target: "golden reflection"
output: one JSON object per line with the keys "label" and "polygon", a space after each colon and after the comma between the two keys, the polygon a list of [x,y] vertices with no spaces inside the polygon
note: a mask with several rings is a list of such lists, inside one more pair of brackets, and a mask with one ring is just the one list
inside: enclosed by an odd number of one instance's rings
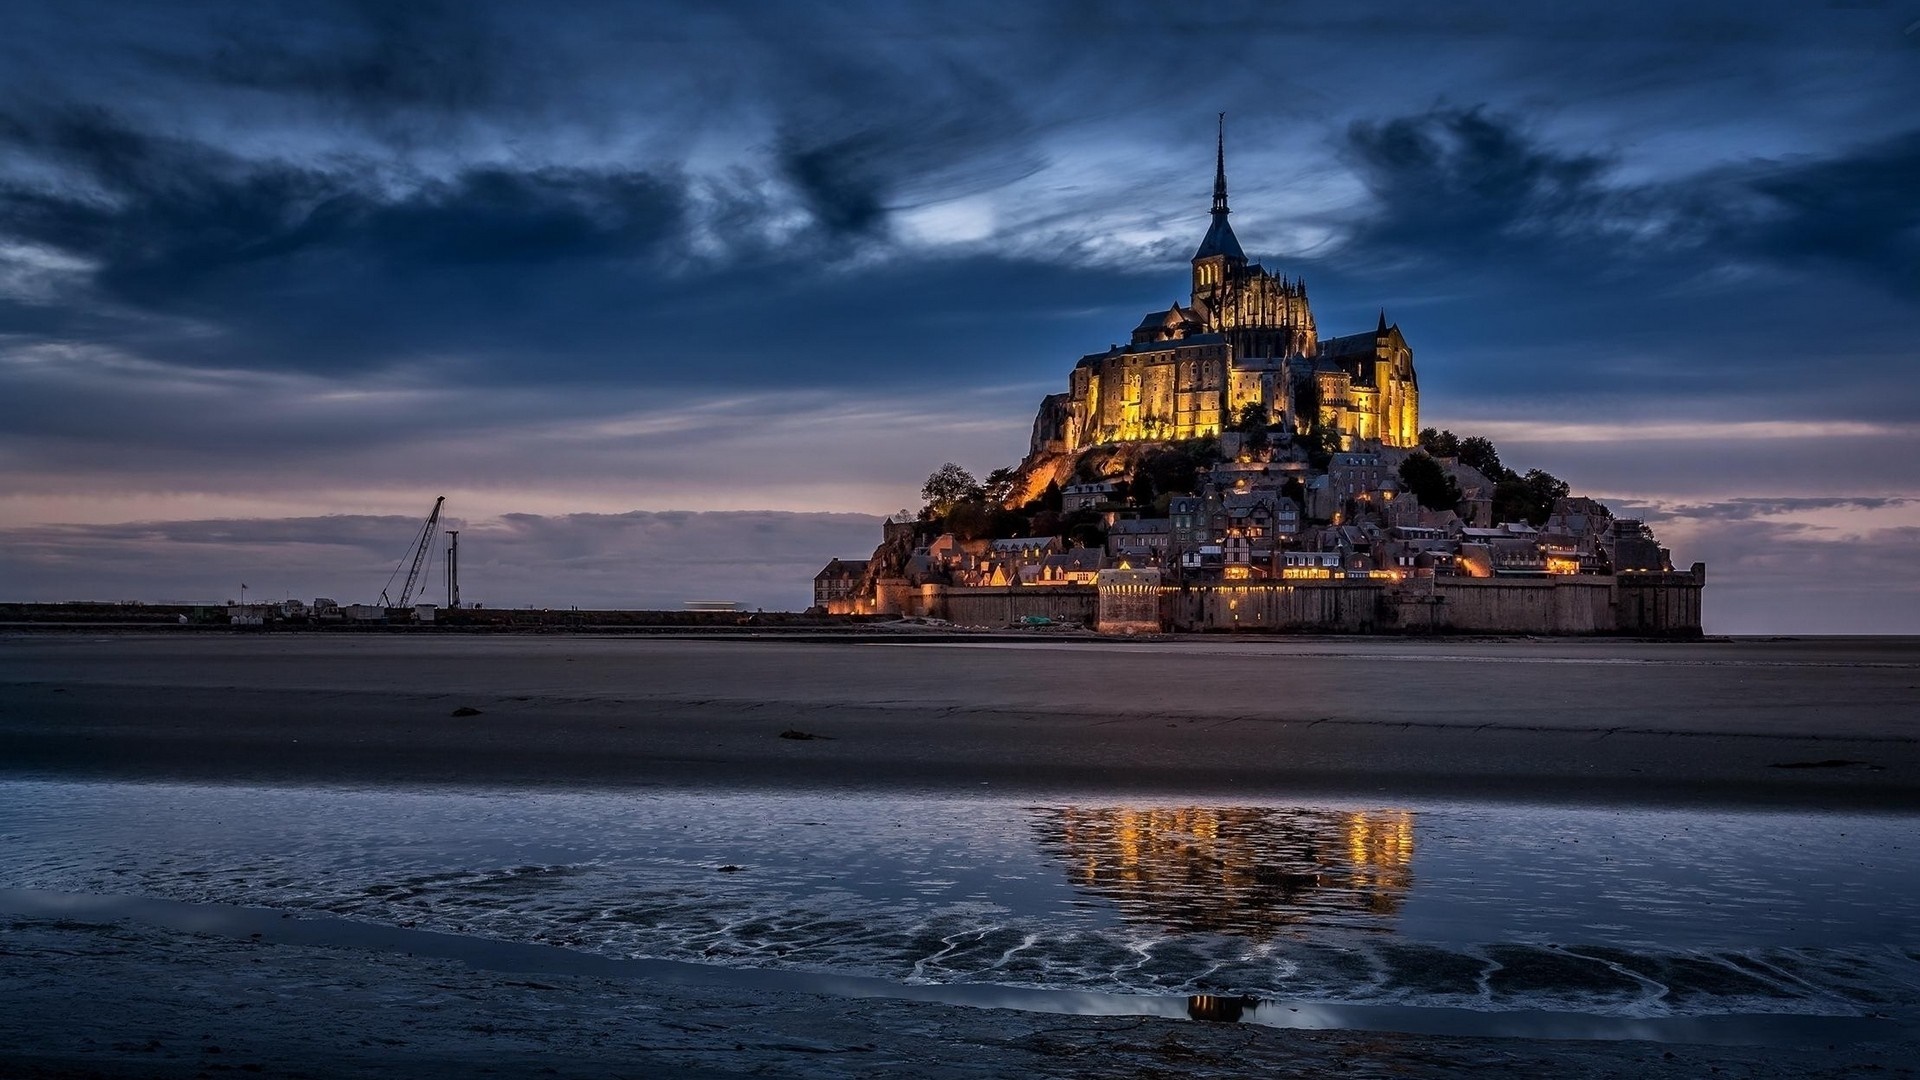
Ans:
{"label": "golden reflection", "polygon": [[1114,903],[1128,920],[1162,926],[1177,932],[1219,932],[1258,937],[1298,924],[1377,926],[1398,913],[1411,886],[1415,816],[1409,811],[1342,811],[1286,808],[1130,807],[1101,808],[1071,807],[1036,810],[1042,844],[1060,858],[1073,886]]}
{"label": "golden reflection", "polygon": [[1259,1001],[1253,998],[1210,995],[1189,995],[1187,1009],[1189,1017],[1197,1021],[1224,1023],[1240,1022],[1246,1012],[1259,1007]]}

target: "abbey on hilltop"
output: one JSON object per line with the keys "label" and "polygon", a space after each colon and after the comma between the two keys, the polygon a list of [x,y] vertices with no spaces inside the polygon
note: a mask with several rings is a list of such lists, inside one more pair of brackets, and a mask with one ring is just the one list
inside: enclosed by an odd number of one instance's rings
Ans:
{"label": "abbey on hilltop", "polygon": [[1329,338],[1319,336],[1303,279],[1289,281],[1248,260],[1229,223],[1223,123],[1217,148],[1211,225],[1193,257],[1190,300],[1147,315],[1133,331],[1130,344],[1080,358],[1071,375],[1069,391],[1045,397],[1033,427],[1033,455],[1069,453],[1102,444],[1214,437],[1256,405],[1266,421],[1300,433],[1329,428],[1345,443],[1375,442],[1392,447],[1411,447],[1418,441],[1418,388],[1411,350],[1397,325],[1389,325],[1383,313],[1372,332]]}
{"label": "abbey on hilltop", "polygon": [[942,464],[922,487],[923,508],[890,518],[871,557],[831,561],[814,579],[814,608],[829,614],[923,617],[978,627],[1084,626],[1108,633],[1225,632],[1614,634],[1698,638],[1705,566],[1679,571],[1643,520],[1620,517],[1543,469],[1514,469],[1487,438],[1422,427],[1412,349],[1383,313],[1371,333],[1321,337],[1302,281],[1275,275],[1247,259],[1229,223],[1223,139],[1217,145],[1212,221],[1192,260],[1191,297],[1143,319],[1127,345],[1084,357],[1074,366],[1068,391],[1045,397],[1025,460],[977,479],[957,463]]}

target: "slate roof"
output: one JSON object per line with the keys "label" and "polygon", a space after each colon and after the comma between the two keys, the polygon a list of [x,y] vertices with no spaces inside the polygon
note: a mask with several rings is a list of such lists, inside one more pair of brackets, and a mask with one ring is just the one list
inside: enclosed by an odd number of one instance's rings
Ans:
{"label": "slate roof", "polygon": [[1336,357],[1354,355],[1374,355],[1378,336],[1376,331],[1324,339],[1319,344],[1319,351],[1322,356]]}
{"label": "slate roof", "polygon": [[1199,248],[1193,256],[1194,261],[1218,255],[1223,255],[1244,263],[1246,256],[1229,224],[1225,212],[1217,212]]}

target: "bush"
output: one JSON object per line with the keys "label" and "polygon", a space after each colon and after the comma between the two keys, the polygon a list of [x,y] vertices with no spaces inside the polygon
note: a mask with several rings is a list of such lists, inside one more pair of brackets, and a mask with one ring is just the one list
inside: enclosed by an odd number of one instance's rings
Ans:
{"label": "bush", "polygon": [[1455,510],[1458,506],[1463,495],[1456,482],[1434,458],[1424,453],[1408,455],[1399,468],[1400,479],[1406,490],[1416,498],[1424,508],[1440,511]]}

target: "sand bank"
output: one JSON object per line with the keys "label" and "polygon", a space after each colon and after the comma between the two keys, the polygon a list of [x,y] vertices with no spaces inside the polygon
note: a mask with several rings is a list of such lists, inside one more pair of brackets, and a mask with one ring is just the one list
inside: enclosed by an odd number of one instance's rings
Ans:
{"label": "sand bank", "polygon": [[1907,641],[1746,642],[1673,645],[1589,642],[1194,640],[1136,643],[859,644],[813,640],[503,639],[306,636],[14,638],[0,642],[0,766],[15,773],[225,781],[536,786],[681,786],[1069,793],[1084,791],[1262,797],[1358,796],[1913,809],[1920,802],[1920,645]]}

